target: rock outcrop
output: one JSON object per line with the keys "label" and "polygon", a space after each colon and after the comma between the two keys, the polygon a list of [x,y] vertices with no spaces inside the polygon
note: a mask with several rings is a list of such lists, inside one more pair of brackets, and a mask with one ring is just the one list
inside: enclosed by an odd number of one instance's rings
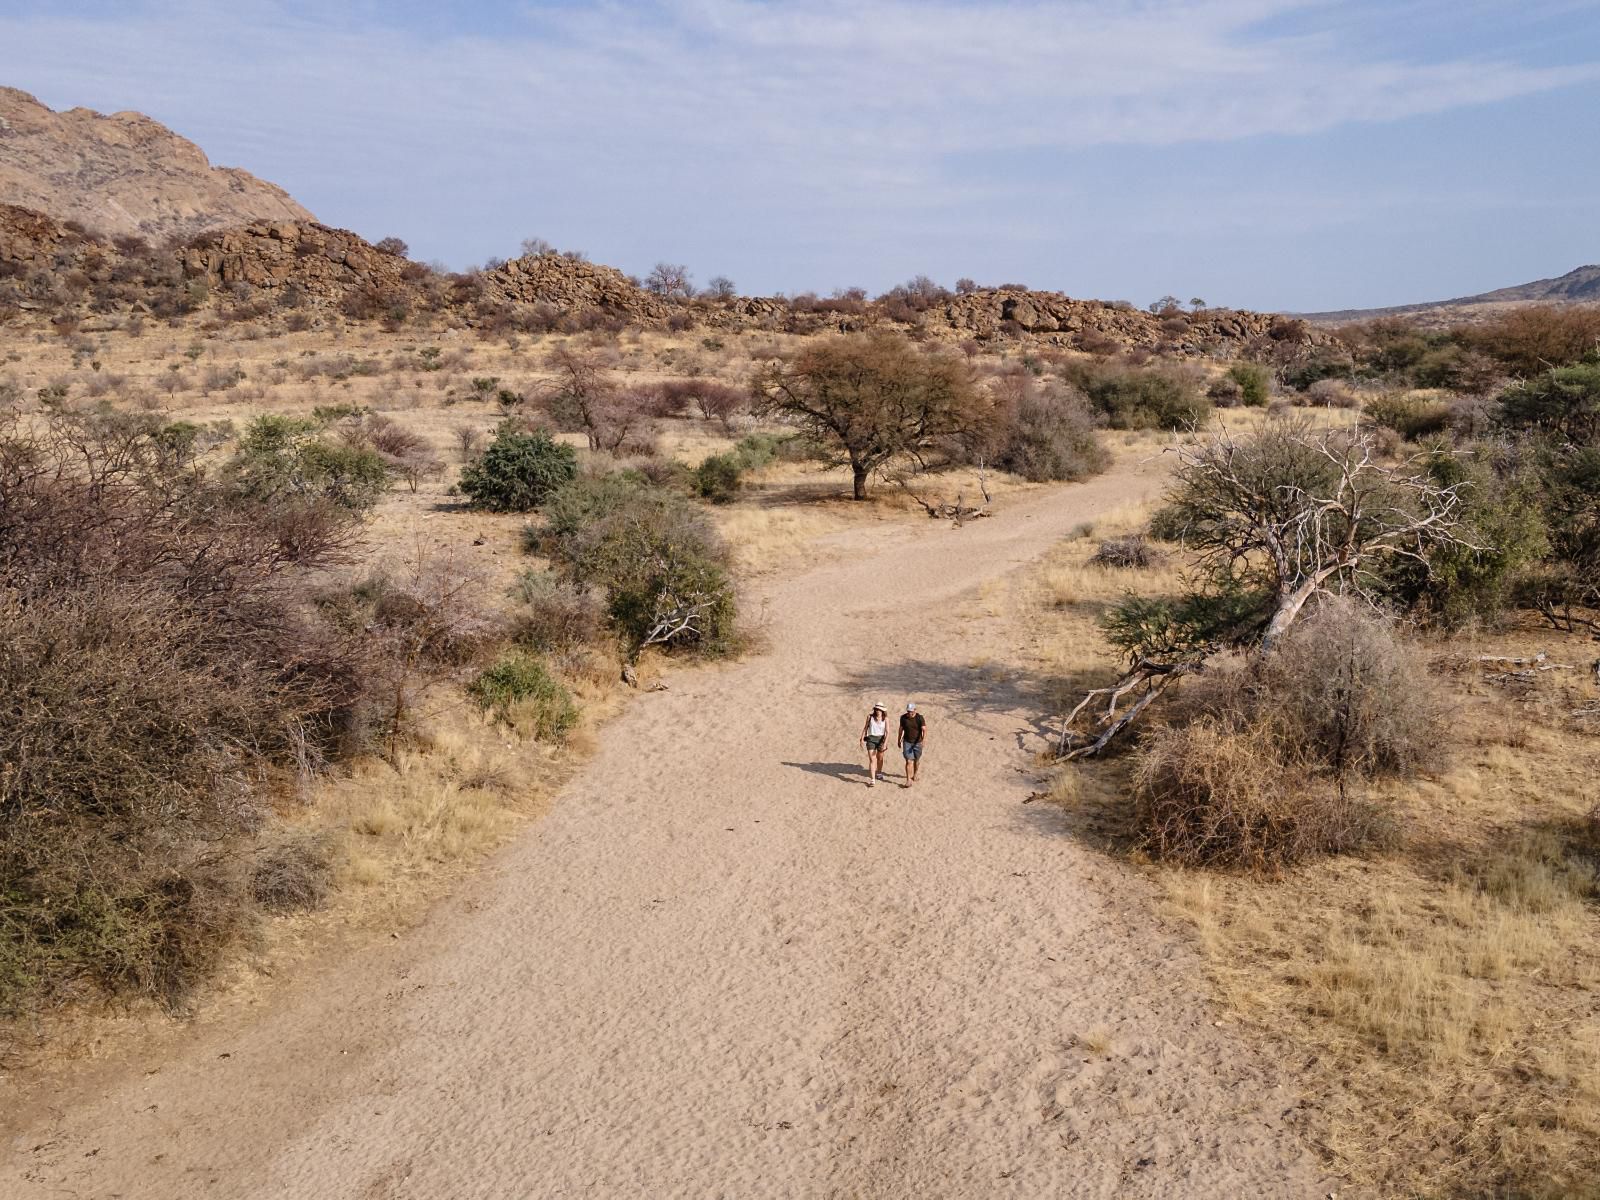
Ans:
{"label": "rock outcrop", "polygon": [[554,253],[547,253],[512,259],[482,275],[483,295],[488,302],[509,305],[549,306],[565,313],[579,314],[596,311],[631,322],[650,323],[665,319],[671,310],[665,301],[635,284],[619,270]]}
{"label": "rock outcrop", "polygon": [[1286,330],[1276,315],[1228,309],[1204,310],[1162,316],[1128,306],[1072,298],[1059,293],[1002,289],[986,289],[951,297],[929,312],[927,322],[931,330],[947,336],[984,340],[1005,333],[1042,337],[1066,347],[1108,342],[1123,346],[1170,345],[1208,350],[1251,341],[1278,333],[1301,341],[1306,335],[1297,330]]}
{"label": "rock outcrop", "polygon": [[24,91],[0,86],[0,201],[37,210],[109,237],[133,235],[155,242],[188,238],[204,230],[244,224],[261,219],[310,223],[316,218],[280,188],[239,169],[214,167],[200,148],[153,119],[134,111],[104,115],[82,107],[56,113]]}
{"label": "rock outcrop", "polygon": [[271,293],[292,286],[311,303],[340,304],[353,294],[364,292],[403,299],[408,291],[406,277],[419,269],[404,258],[380,251],[352,232],[311,223],[255,222],[243,227],[214,231],[201,235],[179,252],[186,276],[205,280],[213,289],[230,289],[239,284]]}
{"label": "rock outcrop", "polygon": [[15,205],[0,203],[0,262],[11,267],[11,273],[53,265],[58,249],[64,241],[74,237],[60,222],[40,212]]}

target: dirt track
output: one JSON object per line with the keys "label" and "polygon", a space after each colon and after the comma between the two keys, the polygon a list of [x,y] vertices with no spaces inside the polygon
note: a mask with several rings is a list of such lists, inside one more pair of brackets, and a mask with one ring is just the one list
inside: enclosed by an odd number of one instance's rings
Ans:
{"label": "dirt track", "polygon": [[[1311,1196],[1328,1190],[1282,1118],[1296,1099],[1272,1064],[1210,1020],[1191,955],[1154,921],[1140,876],[1074,845],[1049,809],[1025,806],[1027,755],[1042,745],[1037,715],[1020,686],[971,694],[966,667],[987,632],[953,616],[954,602],[1037,555],[1075,524],[1150,490],[1150,477],[1121,474],[1039,496],[968,528],[855,530],[838,543],[846,555],[765,588],[771,650],[725,668],[683,674],[607,728],[604,747],[544,818],[413,932],[307,975],[262,1017],[201,1030],[176,1060],[9,1138],[0,1187],[6,1197],[770,1197]],[[854,741],[867,703],[918,698],[930,720],[926,778],[916,789],[865,788]],[[1110,1034],[1099,1053],[1083,1044],[1093,1030]]]}

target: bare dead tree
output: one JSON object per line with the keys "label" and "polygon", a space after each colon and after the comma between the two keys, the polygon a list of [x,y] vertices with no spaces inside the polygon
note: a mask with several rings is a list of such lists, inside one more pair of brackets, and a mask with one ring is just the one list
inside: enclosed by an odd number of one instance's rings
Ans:
{"label": "bare dead tree", "polygon": [[646,289],[668,300],[683,300],[693,295],[693,288],[689,271],[686,265],[658,262],[649,273],[644,283]]}
{"label": "bare dead tree", "polygon": [[1177,446],[1179,503],[1188,509],[1209,508],[1209,519],[1191,522],[1188,534],[1201,551],[1202,566],[1231,574],[1255,555],[1263,559],[1274,597],[1273,611],[1260,638],[1260,650],[1268,653],[1314,595],[1325,590],[1351,590],[1370,599],[1371,564],[1387,557],[1406,557],[1425,563],[1428,550],[1444,543],[1472,547],[1458,536],[1462,483],[1441,485],[1411,460],[1394,467],[1379,462],[1371,433],[1312,429],[1296,423],[1241,444],[1223,429],[1201,442]]}
{"label": "bare dead tree", "polygon": [[[1287,421],[1240,442],[1224,429],[1174,449],[1178,462],[1165,513],[1198,556],[1198,573],[1190,594],[1173,606],[1147,605],[1130,610],[1113,637],[1130,653],[1131,666],[1115,684],[1089,692],[1065,719],[1059,750],[1068,759],[1098,755],[1177,679],[1202,670],[1210,656],[1231,645],[1268,655],[1315,595],[1353,592],[1376,605],[1377,567],[1397,557],[1427,564],[1429,551],[1446,544],[1478,550],[1459,535],[1463,484],[1440,484],[1413,462],[1381,463],[1369,432],[1319,429]],[[1085,732],[1076,727],[1081,717],[1094,721]]]}
{"label": "bare dead tree", "polygon": [[604,410],[616,391],[616,385],[602,360],[596,355],[563,344],[552,353],[548,363],[555,373],[555,380],[543,389],[542,403],[561,429],[585,432],[591,450],[601,450],[601,431],[604,425]]}

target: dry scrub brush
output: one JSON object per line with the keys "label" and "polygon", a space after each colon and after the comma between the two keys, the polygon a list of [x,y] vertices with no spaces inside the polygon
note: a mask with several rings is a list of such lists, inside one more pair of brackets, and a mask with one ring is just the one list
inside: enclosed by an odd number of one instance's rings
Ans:
{"label": "dry scrub brush", "polygon": [[1366,796],[1363,782],[1378,777],[1402,777],[1442,765],[1445,711],[1422,654],[1401,640],[1387,622],[1343,599],[1329,598],[1288,634],[1274,652],[1249,663],[1220,665],[1194,683],[1173,723],[1151,732],[1136,753],[1135,792],[1141,844],[1152,856],[1177,863],[1269,871],[1319,856],[1392,841],[1394,830],[1390,816]]}
{"label": "dry scrub brush", "polygon": [[177,1001],[246,920],[250,906],[249,838],[263,823],[275,779],[302,773],[360,741],[364,687],[361,651],[306,611],[305,580],[345,553],[358,515],[338,486],[288,502],[275,486],[302,466],[339,460],[297,440],[280,471],[259,444],[247,466],[211,479],[190,458],[190,444],[153,418],[55,415],[44,423],[0,429],[0,850],[0,1007],[14,1008],[23,996],[85,983]]}

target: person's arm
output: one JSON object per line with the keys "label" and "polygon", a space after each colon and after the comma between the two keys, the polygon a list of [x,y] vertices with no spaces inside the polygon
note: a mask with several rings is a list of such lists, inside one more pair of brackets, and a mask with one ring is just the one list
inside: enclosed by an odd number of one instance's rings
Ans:
{"label": "person's arm", "polygon": [[903,717],[897,724],[897,749],[903,748],[905,728]]}

